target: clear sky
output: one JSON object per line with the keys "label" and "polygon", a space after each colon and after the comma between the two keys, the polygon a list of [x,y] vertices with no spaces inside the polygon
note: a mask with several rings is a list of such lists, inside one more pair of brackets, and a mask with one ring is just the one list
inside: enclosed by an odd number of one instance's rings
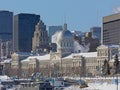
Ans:
{"label": "clear sky", "polygon": [[120,0],[1,0],[0,3],[0,10],[7,10],[12,11],[15,13],[13,14],[24,13],[32,13],[41,15],[41,18],[47,26],[54,25],[61,25],[66,21],[68,25],[68,29],[71,30],[89,31],[89,28],[93,26],[102,26],[102,17],[105,16],[112,14],[116,12],[120,11],[120,7],[119,9],[120,4]]}

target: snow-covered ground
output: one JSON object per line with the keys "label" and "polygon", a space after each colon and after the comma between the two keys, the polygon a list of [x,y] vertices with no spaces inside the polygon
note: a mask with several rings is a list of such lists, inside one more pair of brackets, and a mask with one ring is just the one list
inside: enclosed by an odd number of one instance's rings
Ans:
{"label": "snow-covered ground", "polygon": [[[88,86],[90,87],[79,89],[81,88],[77,85],[73,85],[64,89],[65,90],[117,90],[117,86],[118,85],[113,84],[103,83],[89,83]],[[119,88],[118,90],[120,90],[120,85],[119,85],[118,89]]]}
{"label": "snow-covered ground", "polygon": [[[120,76],[119,79],[114,78],[88,78],[84,80],[88,80],[89,79],[88,84],[87,82],[88,86],[89,87],[83,88],[81,89],[79,85],[73,85],[65,88],[64,90],[116,90],[120,90]],[[117,86],[116,80],[118,80],[118,84]],[[117,89],[117,88],[118,88],[119,89]]]}

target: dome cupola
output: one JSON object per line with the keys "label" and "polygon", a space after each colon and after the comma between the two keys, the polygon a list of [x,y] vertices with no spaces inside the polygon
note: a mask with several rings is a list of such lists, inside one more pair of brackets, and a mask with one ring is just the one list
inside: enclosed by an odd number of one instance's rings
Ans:
{"label": "dome cupola", "polygon": [[55,33],[56,34],[52,36],[52,43],[56,43],[57,47],[57,52],[61,52],[63,55],[64,56],[69,54],[73,52],[73,43],[74,39],[73,41],[73,36],[71,32],[68,30],[67,29],[67,24],[65,23],[63,27],[63,30]]}

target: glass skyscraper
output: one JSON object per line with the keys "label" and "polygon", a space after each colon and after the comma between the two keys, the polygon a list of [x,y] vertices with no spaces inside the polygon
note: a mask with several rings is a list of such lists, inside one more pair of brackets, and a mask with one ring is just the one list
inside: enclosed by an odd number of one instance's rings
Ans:
{"label": "glass skyscraper", "polygon": [[0,12],[0,38],[4,43],[4,41],[8,41],[12,40],[13,30],[13,12],[7,11],[3,11],[5,10],[1,11]]}
{"label": "glass skyscraper", "polygon": [[91,28],[90,29],[91,33],[92,31],[92,38],[96,38],[100,40],[98,41],[101,42],[101,27],[93,27]]}
{"label": "glass skyscraper", "polygon": [[14,42],[14,51],[25,52],[30,52],[32,49],[32,38],[34,34],[35,29],[35,25],[39,22],[40,18],[40,15],[33,14],[21,13],[22,14],[15,15],[14,18],[14,35],[13,33],[14,40],[13,38]]}
{"label": "glass skyscraper", "polygon": [[49,26],[49,41],[51,44],[51,40],[52,36],[53,35],[58,31],[64,30],[63,29],[63,27],[61,26]]}

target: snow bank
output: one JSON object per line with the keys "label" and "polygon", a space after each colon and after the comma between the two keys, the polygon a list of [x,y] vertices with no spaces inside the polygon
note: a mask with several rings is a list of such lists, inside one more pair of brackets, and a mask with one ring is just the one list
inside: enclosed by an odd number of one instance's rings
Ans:
{"label": "snow bank", "polygon": [[[89,83],[88,86],[90,87],[82,88],[82,90],[116,90],[117,86],[118,85],[105,83],[100,84],[102,83]],[[72,85],[72,86],[67,87],[63,90],[80,90],[80,86],[76,85]],[[118,88],[119,88],[120,88],[120,83],[119,86]],[[119,90],[120,90],[120,89],[118,89]]]}

